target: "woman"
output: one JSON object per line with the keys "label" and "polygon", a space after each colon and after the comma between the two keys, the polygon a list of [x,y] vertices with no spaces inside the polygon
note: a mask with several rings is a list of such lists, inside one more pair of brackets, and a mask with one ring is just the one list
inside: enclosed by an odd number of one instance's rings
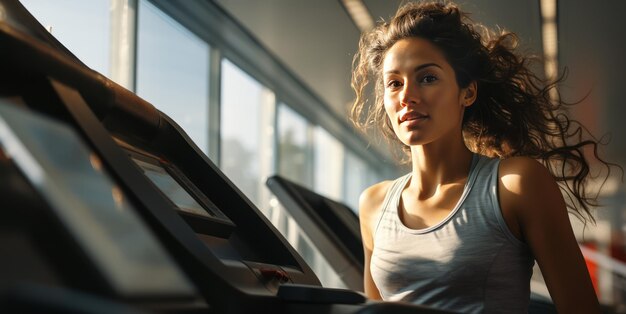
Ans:
{"label": "woman", "polygon": [[[590,169],[582,148],[588,145],[595,150],[598,143],[592,140],[580,141],[580,130],[561,112],[565,104],[548,96],[558,81],[548,84],[529,71],[529,59],[515,54],[516,36],[510,33],[495,34],[475,25],[453,4],[429,3],[409,3],[401,7],[389,23],[383,23],[362,36],[355,62],[352,85],[358,95],[352,110],[352,120],[363,129],[379,122],[385,135],[400,142],[410,159],[412,169],[410,173],[394,181],[381,182],[365,190],[360,197],[360,218],[365,254],[365,292],[368,298],[412,302],[460,312],[513,313],[528,312],[530,279],[535,259],[540,267],[553,300],[560,313],[598,313],[599,305],[568,218],[567,207],[580,217],[593,219],[588,210],[595,200],[587,196],[584,185]],[[367,106],[365,91],[371,77],[374,84],[375,104]],[[562,191],[573,201],[566,205]],[[593,153],[604,166],[610,166]]]}

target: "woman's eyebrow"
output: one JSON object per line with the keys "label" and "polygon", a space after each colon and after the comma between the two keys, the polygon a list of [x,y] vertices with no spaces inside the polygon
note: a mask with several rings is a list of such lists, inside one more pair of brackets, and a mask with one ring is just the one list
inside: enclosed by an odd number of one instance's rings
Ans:
{"label": "woman's eyebrow", "polygon": [[[442,69],[442,67],[436,63],[425,63],[427,64],[422,64],[418,66],[414,69],[414,73],[415,72],[419,71],[425,68],[433,66]],[[383,73],[385,74],[399,74],[400,72],[401,71],[397,70],[393,69],[395,70],[390,70]]]}
{"label": "woman's eyebrow", "polygon": [[443,68],[439,65],[435,63],[428,63],[417,66],[414,70],[414,72],[416,72],[425,68],[433,66],[441,69]]}

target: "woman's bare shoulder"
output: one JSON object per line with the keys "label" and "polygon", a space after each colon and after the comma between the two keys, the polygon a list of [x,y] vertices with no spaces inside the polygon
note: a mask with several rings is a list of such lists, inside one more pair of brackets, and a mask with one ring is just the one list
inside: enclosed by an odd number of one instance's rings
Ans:
{"label": "woman's bare shoulder", "polygon": [[543,185],[556,183],[548,169],[538,161],[529,157],[521,156],[508,158],[501,161],[499,175],[501,182],[504,184],[508,191],[515,192],[521,192],[520,189],[522,189],[536,186],[538,184]]}
{"label": "woman's bare shoulder", "polygon": [[362,192],[359,199],[359,215],[362,219],[366,217],[370,217],[375,214],[379,211],[388,190],[393,181],[389,180],[380,182],[369,187]]}
{"label": "woman's bare shoulder", "polygon": [[537,172],[542,172],[547,171],[544,165],[538,161],[532,158],[525,156],[518,156],[514,157],[510,157],[502,160],[500,168],[507,173],[513,173],[518,174],[525,175],[537,174]]}
{"label": "woman's bare shoulder", "polygon": [[508,209],[514,212],[518,219],[522,220],[527,220],[532,217],[545,215],[544,211],[540,210],[549,199],[560,206],[553,206],[547,210],[553,211],[558,210],[566,211],[560,190],[554,178],[550,172],[543,164],[536,160],[528,157],[513,157],[502,160],[500,167],[499,180],[500,178],[500,192],[501,204],[504,210]]}

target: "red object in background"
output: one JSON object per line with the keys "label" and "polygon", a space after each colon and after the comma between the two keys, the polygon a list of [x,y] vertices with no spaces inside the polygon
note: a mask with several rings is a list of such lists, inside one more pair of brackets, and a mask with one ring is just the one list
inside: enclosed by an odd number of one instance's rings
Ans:
{"label": "red object in background", "polygon": [[611,237],[611,241],[609,249],[610,249],[610,256],[615,259],[624,262],[626,262],[626,250],[622,239],[623,235],[620,233],[614,233]]}
{"label": "red object in background", "polygon": [[[595,291],[598,298],[600,298],[600,292],[598,288],[598,268],[597,264],[593,261],[585,257],[585,261],[592,283]],[[595,243],[589,242],[585,243],[581,243],[582,246],[591,250],[596,251],[597,251],[597,247]]]}

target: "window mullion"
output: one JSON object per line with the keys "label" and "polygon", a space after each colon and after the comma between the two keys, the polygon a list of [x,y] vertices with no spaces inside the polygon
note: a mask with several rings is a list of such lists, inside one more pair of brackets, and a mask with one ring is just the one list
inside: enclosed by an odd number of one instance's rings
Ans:
{"label": "window mullion", "polygon": [[111,0],[111,7],[110,11],[111,17],[111,33],[110,56],[110,75],[112,80],[131,91],[136,92],[136,64],[137,30],[137,18],[138,0]]}

